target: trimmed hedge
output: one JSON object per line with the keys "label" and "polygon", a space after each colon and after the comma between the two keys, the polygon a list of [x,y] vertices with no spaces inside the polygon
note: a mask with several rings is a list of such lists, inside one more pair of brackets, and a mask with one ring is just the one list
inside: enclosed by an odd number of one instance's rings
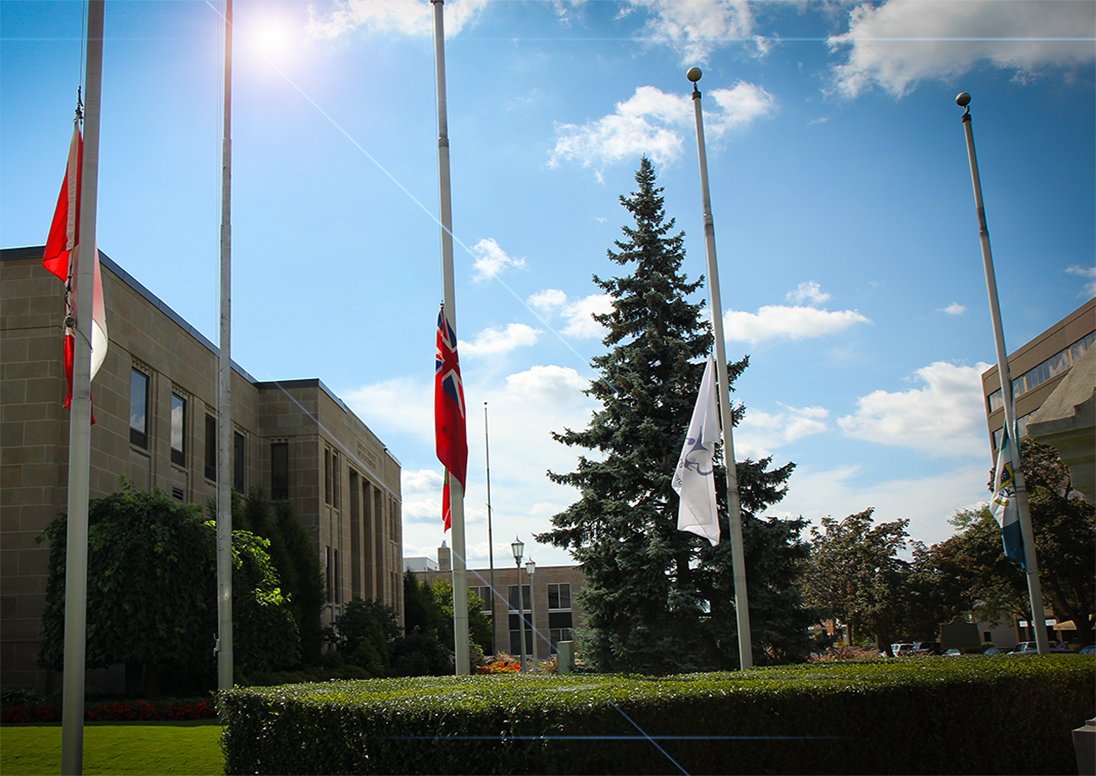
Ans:
{"label": "trimmed hedge", "polygon": [[227,774],[465,773],[556,774],[600,773],[945,774],[1077,773],[1071,731],[1092,716],[1096,700],[1096,656],[938,657],[756,669],[751,671],[658,677],[571,675],[435,677],[346,681],[226,691],[220,700]]}

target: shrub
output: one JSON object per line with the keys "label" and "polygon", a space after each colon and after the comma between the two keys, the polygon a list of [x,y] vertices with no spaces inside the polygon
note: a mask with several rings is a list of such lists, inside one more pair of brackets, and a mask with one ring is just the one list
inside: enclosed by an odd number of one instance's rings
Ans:
{"label": "shrub", "polygon": [[1089,716],[1096,701],[1096,657],[1057,655],[1040,657],[931,657],[908,661],[837,662],[737,672],[652,677],[609,675],[546,675],[423,677],[229,690],[220,695],[227,773],[657,773],[890,774],[923,773],[1070,773],[1076,768],[1070,731]]}

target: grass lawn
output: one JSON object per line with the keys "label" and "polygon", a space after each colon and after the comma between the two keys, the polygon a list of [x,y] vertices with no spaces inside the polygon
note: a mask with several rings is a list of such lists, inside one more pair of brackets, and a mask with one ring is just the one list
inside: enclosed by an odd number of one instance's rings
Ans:
{"label": "grass lawn", "polygon": [[[130,722],[84,723],[83,774],[125,774],[199,776],[218,776],[224,773],[224,760],[220,748],[221,728],[215,719],[191,722]],[[61,724],[45,725],[4,725],[0,730],[0,776],[32,776],[61,773]]]}

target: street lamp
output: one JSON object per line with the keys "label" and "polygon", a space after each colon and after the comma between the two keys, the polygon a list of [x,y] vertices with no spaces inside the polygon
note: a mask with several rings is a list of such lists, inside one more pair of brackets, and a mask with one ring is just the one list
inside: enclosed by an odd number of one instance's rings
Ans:
{"label": "street lamp", "polygon": [[524,602],[520,575],[522,555],[523,555],[524,545],[517,537],[511,545],[517,569],[517,585],[519,596],[519,607],[518,611],[519,617],[520,653],[520,670],[525,671],[525,641],[524,618]]}
{"label": "street lamp", "polygon": [[537,665],[537,631],[535,625],[535,605],[534,582],[535,562],[530,558],[526,564],[526,569],[530,585],[530,625],[532,632],[531,666],[534,671]]}

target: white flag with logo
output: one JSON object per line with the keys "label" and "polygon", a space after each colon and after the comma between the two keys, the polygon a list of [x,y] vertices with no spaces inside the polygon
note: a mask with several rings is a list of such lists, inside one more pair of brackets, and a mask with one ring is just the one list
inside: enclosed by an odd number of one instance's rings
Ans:
{"label": "white flag with logo", "polygon": [[673,479],[672,486],[680,497],[678,530],[691,532],[708,539],[713,547],[719,544],[719,535],[713,465],[715,446],[719,438],[719,428],[714,380],[714,361],[709,354],[694,411]]}

